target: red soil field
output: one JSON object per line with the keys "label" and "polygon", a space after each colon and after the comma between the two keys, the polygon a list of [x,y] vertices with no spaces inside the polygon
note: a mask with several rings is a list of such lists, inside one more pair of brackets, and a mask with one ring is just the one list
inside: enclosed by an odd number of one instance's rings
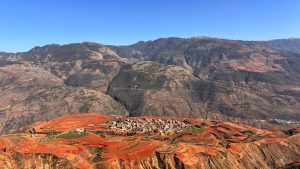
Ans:
{"label": "red soil field", "polygon": [[[129,133],[125,131],[116,131],[110,129],[110,121],[117,117],[111,116],[92,114],[76,114],[59,118],[46,122],[40,122],[32,125],[30,129],[23,133],[0,136],[0,148],[2,151],[0,154],[5,155],[6,158],[10,158],[10,155],[17,152],[26,158],[30,155],[37,154],[51,154],[59,158],[67,160],[71,165],[80,169],[94,168],[98,165],[105,166],[115,165],[116,161],[122,161],[124,164],[133,161],[138,162],[146,159],[152,156],[157,152],[162,153],[172,153],[186,165],[192,166],[198,163],[202,163],[200,154],[214,157],[226,152],[234,155],[239,153],[244,145],[253,141],[256,145],[277,143],[282,145],[289,146],[283,139],[289,137],[283,133],[278,131],[268,131],[259,129],[244,125],[239,125],[227,122],[217,121],[210,122],[202,119],[184,118],[171,118],[182,122],[188,120],[190,124],[183,131],[164,134],[155,132],[149,133]],[[134,118],[128,117],[132,119],[158,118],[160,117],[144,117]]]}

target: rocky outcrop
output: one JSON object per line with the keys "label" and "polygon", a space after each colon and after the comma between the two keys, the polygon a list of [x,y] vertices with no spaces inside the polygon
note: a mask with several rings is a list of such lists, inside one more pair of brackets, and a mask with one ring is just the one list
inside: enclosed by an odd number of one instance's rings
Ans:
{"label": "rocky outcrop", "polygon": [[9,154],[0,154],[0,160],[1,168],[6,169],[12,169],[16,168],[21,169],[68,169],[76,169],[76,167],[72,166],[70,162],[65,159],[63,159],[59,158],[54,155],[50,154],[38,154],[28,155],[24,158],[20,153],[13,153]]}

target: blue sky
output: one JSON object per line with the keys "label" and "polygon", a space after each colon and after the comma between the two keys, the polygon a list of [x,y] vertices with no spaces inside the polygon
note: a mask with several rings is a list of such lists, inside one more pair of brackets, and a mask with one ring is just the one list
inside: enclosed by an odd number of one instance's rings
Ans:
{"label": "blue sky", "polygon": [[122,45],[131,44],[141,40],[152,40],[161,37],[169,37],[174,36],[179,37],[208,36],[233,39],[252,40],[264,40],[280,38],[300,37],[300,0],[1,0],[0,7],[0,51],[17,52],[26,51],[35,46],[40,46],[53,43],[62,44],[76,42],[91,41],[106,44]]}

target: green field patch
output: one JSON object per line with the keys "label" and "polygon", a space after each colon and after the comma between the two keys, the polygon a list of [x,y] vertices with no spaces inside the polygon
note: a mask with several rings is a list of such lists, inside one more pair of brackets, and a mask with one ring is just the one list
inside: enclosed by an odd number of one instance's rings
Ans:
{"label": "green field patch", "polygon": [[18,139],[25,140],[27,140],[23,137],[25,136],[19,133],[16,135],[20,138]]}
{"label": "green field patch", "polygon": [[197,126],[190,126],[183,129],[183,132],[188,132],[192,134],[193,135],[194,135],[204,132],[204,130],[201,126],[200,128],[197,124]]}
{"label": "green field patch", "polygon": [[82,137],[87,136],[87,133],[85,132],[69,131],[68,133],[57,135],[56,138],[70,139],[74,138],[78,138]]}
{"label": "green field patch", "polygon": [[131,138],[126,139],[126,141],[134,141],[138,139],[134,137],[129,137]]}
{"label": "green field patch", "polygon": [[15,138],[12,138],[10,139],[12,143],[13,142],[15,145],[19,145],[20,144],[20,140]]}
{"label": "green field patch", "polygon": [[48,135],[40,141],[43,143],[49,143],[56,138],[56,135]]}
{"label": "green field patch", "polygon": [[140,142],[138,142],[124,149],[125,150],[129,150],[134,148],[138,146]]}

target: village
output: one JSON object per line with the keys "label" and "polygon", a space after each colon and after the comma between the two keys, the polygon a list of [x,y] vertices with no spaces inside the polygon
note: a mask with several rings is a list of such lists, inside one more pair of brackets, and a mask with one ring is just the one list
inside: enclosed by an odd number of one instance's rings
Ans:
{"label": "village", "polygon": [[146,133],[152,133],[150,132],[158,133],[162,133],[166,134],[174,132],[179,132],[184,131],[182,130],[190,125],[190,124],[176,120],[167,118],[166,119],[148,118],[118,118],[109,122],[110,124],[109,128],[112,130],[119,131],[127,132]]}

